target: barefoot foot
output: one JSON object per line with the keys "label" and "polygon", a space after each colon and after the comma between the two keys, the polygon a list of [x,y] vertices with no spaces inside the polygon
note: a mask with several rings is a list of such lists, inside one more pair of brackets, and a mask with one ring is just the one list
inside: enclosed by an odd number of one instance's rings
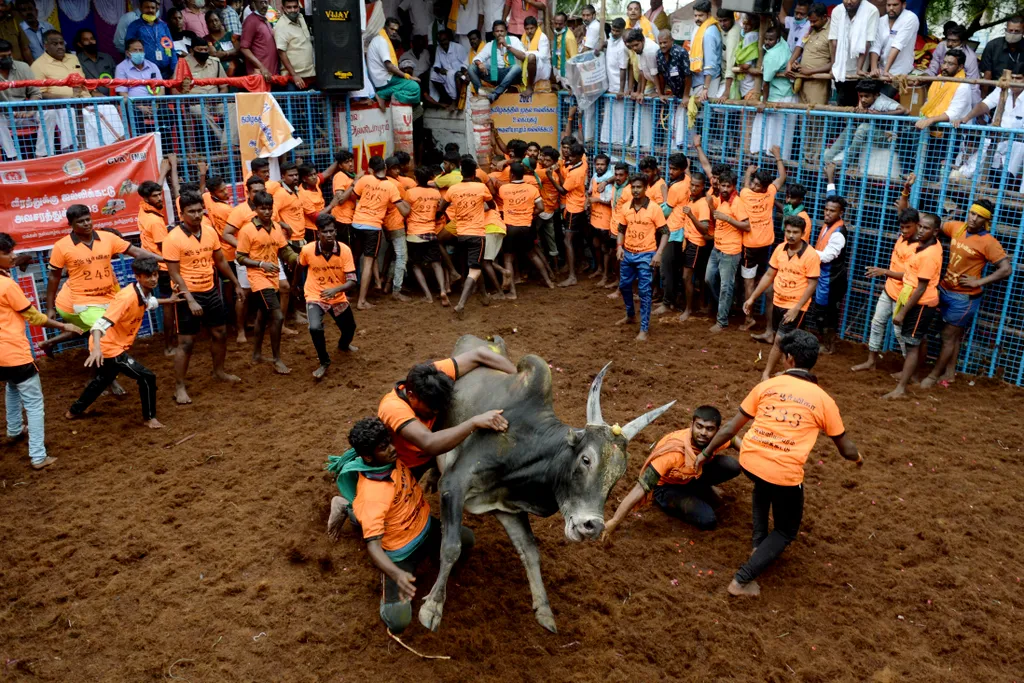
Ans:
{"label": "barefoot foot", "polygon": [[155,418],[153,418],[144,422],[145,426],[151,429],[161,429],[165,426]]}
{"label": "barefoot foot", "polygon": [[287,335],[294,336],[300,333],[296,330],[282,325],[282,333]]}
{"label": "barefoot foot", "polygon": [[928,389],[934,387],[939,380],[931,375],[929,375],[923,379],[920,384],[921,388]]}
{"label": "barefoot foot", "polygon": [[679,322],[685,322],[692,316],[692,312],[690,310],[686,310],[680,314],[679,319],[678,317]]}
{"label": "barefoot foot", "polygon": [[897,387],[897,388],[881,397],[884,400],[888,400],[901,398],[905,397],[906,393],[905,389],[901,387]]}
{"label": "barefoot foot", "polygon": [[559,287],[568,287],[577,285],[577,280],[575,276],[570,276],[558,284]]}
{"label": "barefoot foot", "polygon": [[394,291],[392,295],[394,299],[398,301],[403,303],[407,303],[412,301],[412,299],[398,291]]}
{"label": "barefoot foot", "polygon": [[184,386],[178,386],[175,391],[174,398],[175,402],[179,405],[187,405],[192,403],[192,399],[188,395]]}
{"label": "barefoot foot", "polygon": [[764,333],[758,335],[752,334],[750,335],[753,340],[767,344],[773,344],[775,335],[774,332],[765,331]]}
{"label": "barefoot foot", "polygon": [[336,496],[332,498],[330,509],[330,513],[327,526],[327,532],[330,538],[334,540],[338,540],[343,527],[349,516],[348,509],[348,501],[340,496]]}
{"label": "barefoot foot", "polygon": [[635,324],[636,320],[635,317],[625,316],[625,317],[616,322],[615,325]]}
{"label": "barefoot foot", "polygon": [[727,588],[728,593],[733,596],[741,596],[754,597],[759,596],[760,592],[759,585],[754,581],[744,584],[740,584],[734,578]]}
{"label": "barefoot foot", "polygon": [[279,359],[275,359],[273,362],[273,366],[275,373],[285,375],[290,374],[291,370]]}
{"label": "barefoot foot", "polygon": [[751,329],[755,326],[756,322],[751,316],[745,319],[744,323],[740,325],[739,329],[742,331],[747,331]]}
{"label": "barefoot foot", "polygon": [[448,307],[450,306],[450,302],[448,297],[446,293],[441,293],[440,296],[441,303],[443,307]]}
{"label": "barefoot foot", "polygon": [[[313,371],[312,375],[314,379],[319,380],[323,378],[326,374],[328,370],[329,365],[320,365],[317,369]],[[333,515],[333,509],[332,512]]]}
{"label": "barefoot foot", "polygon": [[365,301],[357,302],[357,310],[368,310],[374,307],[373,305]]}
{"label": "barefoot foot", "polygon": [[709,328],[709,332],[713,334],[717,334],[723,332],[726,328],[716,323]]}
{"label": "barefoot foot", "polygon": [[875,361],[865,361],[865,362],[851,367],[851,372],[859,372],[873,370],[875,367]]}
{"label": "barefoot foot", "polygon": [[47,456],[45,459],[37,463],[32,463],[32,468],[36,470],[40,470],[53,465],[57,461],[57,457]]}
{"label": "barefoot foot", "polygon": [[635,340],[638,341],[642,342],[647,340],[648,338],[648,332],[643,330],[641,330],[636,337]]}
{"label": "barefoot foot", "polygon": [[224,371],[220,371],[218,372],[214,372],[212,376],[216,379],[220,381],[231,383],[236,383],[241,381],[240,377],[228,373]]}

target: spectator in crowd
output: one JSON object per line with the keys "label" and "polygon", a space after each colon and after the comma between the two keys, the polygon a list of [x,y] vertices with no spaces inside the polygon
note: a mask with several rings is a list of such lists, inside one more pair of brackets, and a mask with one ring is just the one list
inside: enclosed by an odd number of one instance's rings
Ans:
{"label": "spectator in crowd", "polygon": [[691,42],[690,57],[690,67],[693,74],[689,105],[689,123],[692,128],[696,118],[698,106],[710,98],[721,98],[724,92],[722,80],[722,34],[716,18],[711,15],[711,0],[699,0],[694,6],[694,20],[698,27]]}
{"label": "spectator in crowd", "polygon": [[524,49],[528,55],[522,67],[525,71],[524,80],[526,87],[522,93],[523,97],[531,97],[537,81],[550,81],[552,71],[550,42],[546,34],[540,30],[537,20],[532,17],[527,17],[524,21]]}
{"label": "spectator in crowd", "polygon": [[482,35],[480,31],[473,30],[468,35],[469,43],[467,65],[471,64],[475,57],[483,47]]}
{"label": "spectator in crowd", "polygon": [[[210,0],[209,5],[217,14],[221,21],[225,30],[232,35],[240,37],[242,28],[240,16],[233,6],[225,0]],[[207,15],[207,27],[209,31],[209,19]]]}
{"label": "spectator in crowd", "polygon": [[240,46],[241,52],[247,63],[247,73],[251,74],[260,73],[268,82],[272,75],[277,75],[279,70],[279,63],[278,52],[272,29],[267,17],[269,6],[268,0],[253,0],[252,4],[253,12],[244,19]]}
{"label": "spectator in crowd", "polygon": [[1024,17],[1014,16],[1007,20],[1004,36],[990,40],[986,45],[983,51],[979,67],[984,79],[999,79],[1005,70],[1009,70],[1013,73],[1024,73],[1024,46],[1020,43],[1024,34]]}
{"label": "spectator in crowd", "polygon": [[145,50],[146,59],[157,65],[164,78],[170,78],[175,74],[178,57],[174,49],[170,27],[158,17],[159,6],[157,0],[143,0],[140,4],[141,14],[140,18],[130,24],[126,32],[125,41],[126,47],[129,40],[136,38],[142,40]]}
{"label": "spectator in crowd", "polygon": [[472,30],[476,30],[482,38],[485,31],[485,22],[483,13],[482,0],[451,0],[451,7],[447,22],[447,27],[454,31],[457,40],[469,51],[470,47],[469,34]]}
{"label": "spectator in crowd", "polygon": [[429,79],[429,74],[431,67],[431,55],[426,36],[419,35],[412,37],[411,44],[411,49],[405,52],[400,59],[400,68],[405,72],[417,77],[420,81],[422,91],[422,84],[425,79]]}
{"label": "spectator in crowd", "polygon": [[209,32],[207,36],[210,48],[210,53],[219,60],[227,76],[231,77],[240,74],[240,34],[231,33],[227,28],[220,15],[215,10],[211,10],[206,13],[207,24]]}
{"label": "spectator in crowd", "polygon": [[141,18],[141,8],[133,8],[121,16],[118,21],[113,39],[115,49],[118,54],[124,53],[125,49],[125,41],[127,34],[128,27],[135,21]]}
{"label": "spectator in crowd", "polygon": [[608,79],[608,92],[620,97],[624,94],[628,83],[627,72],[629,65],[627,50],[623,37],[625,29],[625,20],[621,18],[616,18],[611,23],[610,37],[606,46],[606,64]]}
{"label": "spectator in crowd", "polygon": [[793,16],[787,16],[784,8],[780,11],[779,20],[784,29],[787,43],[791,53],[803,44],[804,38],[809,34],[811,27],[809,20],[809,15],[811,0],[796,0],[793,9]]}
{"label": "spectator in crowd", "polygon": [[[12,119],[16,127],[24,126],[34,128],[38,126],[38,116],[36,112],[15,109],[0,116],[0,146],[6,160],[22,158],[9,125]],[[13,58],[13,45],[8,41],[0,38],[0,82],[36,80],[29,64]],[[33,86],[23,86],[0,90],[0,102],[20,102],[41,99],[40,88]]]}
{"label": "spectator in crowd", "polygon": [[[126,42],[127,49],[124,60],[116,66],[115,79],[134,80],[161,80],[161,75],[158,67],[146,58],[145,48],[140,38],[129,38]],[[135,119],[137,128],[153,130],[158,120],[164,120],[159,107],[154,111],[153,101],[148,98],[162,94],[163,88],[143,85],[134,86],[117,86],[115,91],[126,98],[146,98],[141,101],[131,103],[137,113]]]}
{"label": "spectator in crowd", "polygon": [[[67,53],[64,39],[61,33],[55,30],[50,30],[44,37],[44,54],[34,61],[31,68],[33,73],[37,79],[63,80],[74,74],[84,77],[82,68],[78,59],[75,55]],[[63,99],[83,97],[90,97],[89,93],[84,87],[60,86],[46,86],[41,89],[42,99]],[[68,139],[66,144],[70,145],[72,141]]]}
{"label": "spectator in crowd", "polygon": [[506,13],[506,0],[480,0],[481,4],[481,11],[484,17],[484,28],[493,27],[494,21],[504,21]]}
{"label": "spectator in crowd", "polygon": [[[85,78],[91,79],[114,78],[116,63],[110,55],[99,51],[96,37],[93,31],[89,29],[80,29],[76,35],[74,42],[75,49]],[[100,86],[93,93],[98,96],[109,96],[110,92],[108,88]]]}
{"label": "spectator in crowd", "polygon": [[553,23],[554,37],[552,65],[555,79],[566,85],[566,70],[568,61],[577,55],[578,49],[576,38],[572,31],[568,30],[567,24],[568,18],[565,13],[560,12],[554,15]]}
{"label": "spectator in crowd", "polygon": [[735,19],[735,13],[731,10],[719,9],[717,15],[719,29],[722,35],[722,65],[723,93],[728,97],[731,92],[735,74],[733,70],[736,65],[736,52],[743,38],[743,31]]}
{"label": "spectator in crowd", "polygon": [[400,0],[399,9],[406,11],[409,15],[412,26],[411,31],[412,37],[423,36],[426,40],[428,45],[433,44],[433,31],[435,24],[434,3],[428,1],[424,2],[420,0]]}
{"label": "spectator in crowd", "polygon": [[651,0],[651,7],[644,15],[657,31],[671,30],[671,23],[668,14],[664,11],[663,0]]}
{"label": "spectator in crowd", "polygon": [[657,91],[661,101],[667,101],[670,95],[681,101],[681,108],[685,109],[688,104],[690,85],[690,67],[687,52],[680,46],[674,44],[670,30],[664,29],[659,32],[658,41],[659,50],[656,59],[658,72],[657,77]]}
{"label": "spectator in crowd", "polygon": [[[194,40],[189,54],[185,59],[194,79],[223,78],[227,76],[223,63],[214,55],[210,37],[201,37]],[[208,133],[212,133],[216,140],[215,145],[222,147],[227,144],[224,128],[224,119],[226,115],[223,102],[215,100],[202,100],[189,104],[189,111],[193,118],[203,122],[202,133],[205,139]],[[190,92],[197,95],[223,94],[228,92],[228,85],[209,85],[199,86],[193,85]],[[201,148],[206,148],[204,143]]]}
{"label": "spectator in crowd", "polygon": [[[877,34],[871,48],[869,75],[873,78],[887,79],[891,76],[905,75],[910,73],[914,68],[915,45],[919,27],[919,20],[916,14],[907,10],[905,0],[886,0],[886,17],[877,21]],[[898,90],[887,83],[884,87],[884,93],[891,97],[898,96]]]}
{"label": "spectator in crowd", "polygon": [[757,62],[760,56],[758,41],[759,37],[758,27],[759,23],[759,16],[749,13],[742,13],[740,22],[742,27],[741,39],[733,56],[732,60],[738,69],[737,74],[743,74],[742,78],[737,81],[732,79],[732,86],[730,91],[724,93],[728,99],[750,99],[759,100],[760,92],[754,92],[759,78],[755,75]]}
{"label": "spectator in crowd", "polygon": [[302,7],[299,0],[285,0],[282,7],[284,15],[276,24],[273,30],[279,58],[285,72],[292,76],[292,83],[287,86],[288,90],[304,90],[316,87],[316,79],[313,48],[310,32],[302,13]]}
{"label": "spectator in crowd", "polygon": [[[840,153],[844,153],[844,164],[847,169],[857,170],[859,157],[866,143],[873,124],[868,121],[857,123],[851,120],[844,130],[823,155],[824,164],[833,164]],[[905,116],[908,112],[899,103],[881,92],[881,84],[874,80],[865,79],[857,82],[858,105],[854,111],[860,114],[884,114],[890,116]]]}
{"label": "spectator in crowd", "polygon": [[458,104],[468,81],[468,56],[465,48],[459,43],[454,41],[452,32],[446,28],[439,31],[437,37],[438,43],[429,83],[430,88],[429,95],[436,102],[454,109]]}
{"label": "spectator in crowd", "polygon": [[636,101],[642,101],[644,97],[655,93],[660,74],[658,64],[658,56],[660,51],[656,42],[647,39],[640,29],[635,28],[628,31],[625,40],[628,49],[638,56],[640,68],[640,78],[634,83],[631,69],[626,71],[630,82],[629,89]]}
{"label": "spectator in crowd", "polygon": [[479,92],[483,81],[495,87],[493,92],[486,97],[492,103],[511,86],[520,82],[522,75],[522,62],[527,61],[528,57],[521,41],[517,38],[507,35],[507,27],[504,21],[495,21],[492,27],[493,40],[489,42],[478,52],[469,71],[470,79]]}
{"label": "spectator in crowd", "polygon": [[[791,104],[799,101],[792,89],[792,81],[784,74],[790,59],[789,45],[782,39],[780,26],[773,21],[764,31],[764,46],[761,102]],[[768,151],[775,147],[782,148],[782,157],[788,161],[791,157],[792,142],[795,134],[793,117],[784,113],[769,113],[759,112],[755,117],[752,129],[751,153]]]}
{"label": "spectator in crowd", "polygon": [[0,40],[4,40],[12,45],[12,57],[16,62],[31,63],[33,59],[27,35],[21,30],[20,23],[14,13],[12,4],[5,0],[0,0]]}
{"label": "spectator in crowd", "polygon": [[[1006,189],[1015,190],[1020,187],[1021,166],[1024,161],[1024,144],[1019,137],[1012,141],[1004,138],[997,143],[991,169],[996,171],[1005,168],[1009,175],[1006,184]],[[991,124],[1008,131],[1024,129],[1024,99],[1021,95],[1024,90],[1024,74],[1013,74],[1010,88],[1007,92],[1003,111],[998,122],[993,120]],[[997,87],[986,98],[975,105],[973,109],[962,117],[949,121],[953,127],[957,127],[978,117],[994,116],[1002,96],[1002,89]],[[978,168],[979,159],[986,158],[992,141],[986,136],[980,150],[970,155],[960,167],[950,172],[949,179],[973,178]]]}
{"label": "spectator in crowd", "polygon": [[[810,30],[791,56],[788,68],[787,76],[794,78],[794,90],[799,92],[800,102],[814,107],[828,104],[831,88],[831,81],[812,77],[816,75],[830,73],[833,63],[830,43],[828,39],[829,29],[829,21],[827,7],[821,2],[815,2],[810,8],[808,15]],[[821,144],[821,130],[823,122],[820,118],[811,117],[807,142],[804,148],[804,157],[809,163],[816,164]]]}
{"label": "spectator in crowd", "polygon": [[198,37],[194,32],[185,27],[183,11],[177,8],[172,8],[167,11],[167,23],[171,33],[174,50],[178,58],[183,58],[188,54],[193,41]]}
{"label": "spectator in crowd", "polygon": [[182,11],[184,29],[190,31],[198,37],[205,37],[208,33],[208,29],[205,17],[205,0],[186,0],[185,7]]}
{"label": "spectator in crowd", "polygon": [[510,35],[521,37],[525,32],[525,27],[524,22],[527,17],[531,17],[538,21],[539,24],[543,23],[543,15],[547,10],[547,0],[512,0],[509,4],[508,25]]}
{"label": "spectator in crowd", "polygon": [[580,53],[591,51],[598,52],[601,45],[601,40],[603,33],[603,25],[596,15],[596,11],[593,5],[588,4],[581,10],[581,14],[585,28],[585,32],[584,39],[580,48]]}
{"label": "spectator in crowd", "polygon": [[45,50],[45,34],[49,31],[55,30],[53,26],[46,21],[39,19],[38,10],[34,0],[16,0],[15,7],[22,19],[20,27],[27,40],[33,61],[40,58]]}
{"label": "spectator in crowd", "polygon": [[367,56],[367,63],[370,80],[375,89],[378,102],[383,110],[385,101],[391,98],[400,103],[414,105],[420,103],[421,93],[419,79],[404,73],[399,69],[394,43],[399,40],[400,21],[392,17],[385,20],[384,29],[370,41]]}
{"label": "spectator in crowd", "polygon": [[934,49],[929,66],[926,71],[927,75],[936,76],[939,72],[948,49],[961,49],[966,55],[965,72],[968,78],[980,78],[979,62],[976,53],[967,42],[968,35],[965,28],[954,22],[948,22],[944,39]]}
{"label": "spectator in crowd", "polygon": [[641,3],[636,0],[632,0],[627,6],[626,28],[627,33],[633,29],[638,29],[642,31],[646,38],[653,42],[657,42],[657,31],[649,18],[643,14]]}
{"label": "spectator in crowd", "polygon": [[[920,111],[921,117],[915,124],[918,129],[923,130],[937,123],[954,121],[963,119],[972,107],[972,87],[968,83],[948,82],[933,82],[928,90],[926,99]],[[923,137],[920,152],[925,153],[925,172],[930,173],[938,173],[945,166],[950,137],[949,132],[934,131],[932,136]],[[949,50],[946,55],[941,74],[947,77],[964,78],[965,53],[960,50]],[[931,143],[927,144],[930,137]]]}
{"label": "spectator in crowd", "polygon": [[838,97],[838,104],[842,106],[856,106],[857,98],[855,77],[866,76],[871,64],[868,60],[872,43],[877,37],[879,14],[877,8],[867,0],[843,0],[843,10],[834,11],[830,20],[829,39],[834,59],[832,73]]}

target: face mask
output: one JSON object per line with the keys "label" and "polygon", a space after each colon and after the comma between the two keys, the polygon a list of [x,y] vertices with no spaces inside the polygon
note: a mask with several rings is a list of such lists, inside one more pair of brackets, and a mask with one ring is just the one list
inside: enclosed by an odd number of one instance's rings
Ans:
{"label": "face mask", "polygon": [[146,23],[153,24],[157,19],[157,15],[153,14],[144,14],[140,16]]}
{"label": "face mask", "polygon": [[1019,33],[1013,34],[1007,33],[1005,35],[1005,39],[1008,44],[1015,44],[1021,41],[1021,40],[1024,35]]}
{"label": "face mask", "polygon": [[13,68],[13,57],[9,56],[9,57],[0,58],[0,69],[7,71]]}
{"label": "face mask", "polygon": [[206,4],[205,0],[195,0],[195,5],[196,9],[202,9],[204,8]]}
{"label": "face mask", "polygon": [[194,52],[194,56],[196,60],[200,65],[206,63],[210,56],[209,53]]}
{"label": "face mask", "polygon": [[802,26],[806,24],[808,20],[808,18],[805,18],[801,19],[794,19],[794,23],[798,26]]}
{"label": "face mask", "polygon": [[140,66],[144,64],[145,60],[145,53],[134,52],[130,53],[129,57],[132,64],[136,66]]}
{"label": "face mask", "polygon": [[98,54],[98,44],[90,44],[92,45],[83,46],[83,50],[86,54],[93,55]]}
{"label": "face mask", "polygon": [[295,12],[291,13],[286,13],[286,17],[292,22],[296,22],[298,18],[300,13],[298,12]]}

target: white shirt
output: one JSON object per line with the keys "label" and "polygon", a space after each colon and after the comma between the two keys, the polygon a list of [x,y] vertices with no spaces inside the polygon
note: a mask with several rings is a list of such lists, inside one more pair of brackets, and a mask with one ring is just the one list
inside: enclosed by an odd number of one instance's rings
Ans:
{"label": "white shirt", "polygon": [[599,44],[601,32],[602,32],[601,24],[598,19],[594,19],[587,27],[583,43],[583,47],[587,48],[591,50],[596,50]]}
{"label": "white shirt", "polygon": [[657,57],[659,50],[658,44],[645,37],[643,50],[639,57],[639,61],[641,72],[647,80],[649,88],[655,87],[653,83],[656,79],[656,75],[658,74]]}
{"label": "white shirt", "polygon": [[[478,28],[479,15],[482,13],[481,0],[469,0],[465,6],[460,5],[457,20],[455,33],[458,35],[466,35],[470,32]],[[484,32],[488,32],[491,29],[485,25]],[[454,2],[459,2],[459,0],[451,0]]]}
{"label": "white shirt", "polygon": [[[484,33],[492,31],[493,22],[504,19],[505,0],[482,0],[483,5],[484,23]],[[434,4],[427,0],[422,0],[422,4],[430,5]]]}
{"label": "white shirt", "polygon": [[622,39],[609,38],[606,51],[606,60],[608,75],[608,92],[613,93],[618,93],[623,85],[621,81],[621,70],[628,67],[628,60],[627,47]]}
{"label": "white shirt", "polygon": [[[870,52],[870,43],[877,38],[879,14],[877,8],[869,2],[862,1],[857,11],[854,20],[850,18],[844,7],[838,7],[832,14],[829,26],[829,41],[836,40],[835,60],[832,69],[834,80],[843,82],[846,77],[855,76],[857,69],[857,61],[860,55],[853,46],[854,33],[861,32],[854,27],[857,22],[863,27],[863,33],[869,45],[865,51]],[[865,69],[870,67],[869,57],[864,60]]]}
{"label": "white shirt", "polygon": [[[382,36],[378,35],[373,38],[370,43],[367,52],[367,65],[371,81],[376,88],[384,87],[391,79],[394,76],[385,68],[384,63],[391,60],[389,47],[387,42]],[[396,68],[399,66],[394,64]]]}
{"label": "white shirt", "polygon": [[888,73],[895,75],[902,75],[909,74],[914,68],[914,48],[919,28],[919,18],[912,12],[905,8],[891,25],[888,16],[880,17],[877,23],[877,34],[870,51],[878,55],[879,70],[883,69],[888,61],[890,50],[895,49],[900,51]]}
{"label": "white shirt", "polygon": [[[550,68],[552,57],[550,42],[546,34],[541,33],[538,43],[537,50],[526,52],[536,56],[537,60],[537,80],[544,80],[540,73],[545,72],[550,76]],[[526,49],[524,41],[524,52]],[[526,38],[524,33],[524,39]]]}
{"label": "white shirt", "polygon": [[412,26],[412,35],[422,35],[426,36],[428,40],[428,44],[433,44],[433,30],[434,20],[433,4],[422,0],[402,0],[399,7],[410,14]]}
{"label": "white shirt", "polygon": [[816,250],[822,264],[829,263],[836,259],[840,254],[845,246],[846,242],[845,238],[840,230],[836,230],[830,237],[828,242],[824,250]]}
{"label": "white shirt", "polygon": [[[509,53],[504,45],[498,45],[498,68],[506,68],[517,63],[517,59],[513,54]],[[476,55],[474,61],[480,62],[485,70],[490,68],[490,62],[492,51],[493,40],[484,45],[480,52]],[[519,51],[525,51],[521,41],[513,36],[508,36],[508,44]],[[541,42],[543,45],[543,38]]]}
{"label": "white shirt", "polygon": [[[1011,88],[1007,94],[1006,102],[999,127],[1006,129],[1019,129],[1024,128],[1024,93],[1015,93]],[[983,101],[989,109],[990,114],[994,117],[998,107],[1001,94],[1001,88],[995,88]]]}
{"label": "white shirt", "polygon": [[787,16],[784,21],[784,25],[787,31],[787,42],[790,48],[791,53],[798,47],[802,47],[804,38],[807,36],[811,29],[809,20],[805,18],[803,24],[797,24],[795,17]]}
{"label": "white shirt", "polygon": [[957,88],[948,108],[945,113],[948,117],[950,121],[959,120],[968,114],[973,106],[973,101],[972,86],[968,84],[959,84]]}

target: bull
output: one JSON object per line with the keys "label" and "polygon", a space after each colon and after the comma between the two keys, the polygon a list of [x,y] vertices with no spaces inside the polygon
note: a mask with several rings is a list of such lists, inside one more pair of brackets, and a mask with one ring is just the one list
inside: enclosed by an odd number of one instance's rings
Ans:
{"label": "bull", "polygon": [[[434,632],[440,626],[449,573],[461,554],[460,534],[464,509],[474,514],[491,513],[502,524],[525,566],[536,619],[547,631],[558,632],[541,575],[539,550],[527,515],[549,517],[560,510],[565,520],[564,535],[573,542],[600,537],[604,527],[604,509],[609,492],[626,470],[628,442],[675,403],[674,401],[649,412],[621,427],[607,425],[602,418],[600,403],[601,385],[610,363],[594,378],[588,394],[586,427],[577,430],[556,418],[552,405],[552,380],[548,364],[536,355],[527,355],[519,361],[515,376],[480,367],[457,381],[445,426],[455,425],[476,414],[499,408],[510,425],[506,432],[477,431],[442,458],[444,473],[439,483],[442,535],[439,572],[435,584],[419,610],[420,623]],[[467,334],[456,343],[454,356],[484,344],[508,358],[504,341],[498,336],[490,343]]]}

